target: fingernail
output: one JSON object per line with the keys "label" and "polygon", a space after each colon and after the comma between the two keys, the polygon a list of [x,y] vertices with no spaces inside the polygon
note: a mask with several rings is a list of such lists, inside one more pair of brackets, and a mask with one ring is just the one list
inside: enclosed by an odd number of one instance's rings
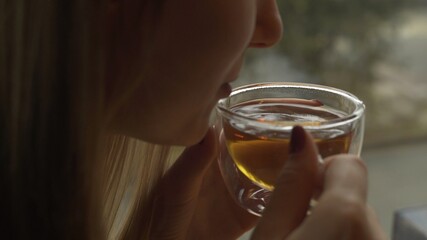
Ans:
{"label": "fingernail", "polygon": [[312,99],[311,101],[313,102],[314,106],[323,106],[324,105],[321,101],[316,99]]}
{"label": "fingernail", "polygon": [[290,144],[290,152],[288,153],[292,154],[300,152],[304,147],[306,139],[305,138],[305,133],[304,129],[300,126],[295,126],[292,130]]}

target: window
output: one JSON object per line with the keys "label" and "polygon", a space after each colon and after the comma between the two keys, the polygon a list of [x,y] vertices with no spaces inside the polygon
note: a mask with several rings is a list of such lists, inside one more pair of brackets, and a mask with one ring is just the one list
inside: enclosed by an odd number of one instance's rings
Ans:
{"label": "window", "polygon": [[427,82],[427,5],[425,1],[408,0],[402,1],[393,0],[387,1],[361,0],[352,1],[326,0],[311,1],[307,0],[279,0],[284,26],[284,38],[274,49],[249,50],[243,73],[236,85],[241,85],[253,82],[280,81],[297,82],[307,82],[332,86],[352,92],[364,101],[367,107],[364,150],[362,155],[370,170],[370,202],[376,210],[383,226],[390,235],[393,213],[396,209],[423,204],[427,204],[427,191],[424,185],[427,181],[427,158]]}

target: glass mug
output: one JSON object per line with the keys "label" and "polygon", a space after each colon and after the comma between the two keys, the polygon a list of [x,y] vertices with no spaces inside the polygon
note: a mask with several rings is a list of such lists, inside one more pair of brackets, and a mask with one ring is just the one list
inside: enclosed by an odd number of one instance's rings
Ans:
{"label": "glass mug", "polygon": [[313,136],[319,150],[320,159],[340,153],[348,153],[360,155],[363,140],[364,128],[364,104],[355,96],[342,90],[330,87],[312,84],[294,83],[259,83],[244,86],[234,89],[229,97],[220,100],[216,106],[217,116],[215,127],[220,141],[220,150],[218,161],[222,176],[229,191],[239,205],[254,215],[260,216],[267,204],[277,178],[287,159],[291,132],[294,125],[300,125]]}

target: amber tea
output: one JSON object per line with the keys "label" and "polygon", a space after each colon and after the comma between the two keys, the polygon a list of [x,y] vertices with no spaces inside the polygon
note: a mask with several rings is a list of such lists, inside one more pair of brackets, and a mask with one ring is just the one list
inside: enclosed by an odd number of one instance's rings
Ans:
{"label": "amber tea", "polygon": [[[253,182],[264,189],[270,190],[274,190],[274,184],[283,166],[286,162],[288,158],[290,135],[289,131],[285,132],[275,131],[260,131],[254,128],[233,122],[233,120],[223,120],[223,129],[229,154],[240,171]],[[296,125],[299,122],[308,122],[312,125],[342,117],[343,113],[335,109],[324,105],[318,101],[314,101],[294,99],[263,99],[244,102],[230,108],[230,111],[262,121],[268,121],[274,124],[275,121],[282,123],[287,122],[291,122]],[[345,131],[337,129],[327,129],[329,130],[320,131],[313,134],[314,138],[319,150],[319,154],[324,158],[331,155],[348,152],[352,136],[351,131]]]}

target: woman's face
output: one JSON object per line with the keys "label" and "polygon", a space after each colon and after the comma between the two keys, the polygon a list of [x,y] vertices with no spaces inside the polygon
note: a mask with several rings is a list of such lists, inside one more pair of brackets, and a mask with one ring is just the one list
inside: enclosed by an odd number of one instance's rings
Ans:
{"label": "woman's face", "polygon": [[[140,25],[151,29],[148,37],[142,38],[140,46],[134,48],[135,52],[144,52],[144,57],[140,58],[140,65],[136,66],[132,61],[133,57],[120,57],[118,66],[133,66],[140,71],[142,77],[140,81],[120,108],[114,119],[114,130],[127,135],[155,143],[188,145],[196,143],[203,137],[208,127],[210,114],[216,103],[219,99],[228,96],[231,90],[229,83],[237,78],[242,64],[245,50],[250,47],[263,48],[273,46],[282,36],[282,26],[280,17],[275,0],[165,0],[158,14],[153,18],[147,17]],[[131,80],[127,79],[114,79],[121,84],[130,84]],[[153,9],[148,8],[143,14],[149,16]]]}

